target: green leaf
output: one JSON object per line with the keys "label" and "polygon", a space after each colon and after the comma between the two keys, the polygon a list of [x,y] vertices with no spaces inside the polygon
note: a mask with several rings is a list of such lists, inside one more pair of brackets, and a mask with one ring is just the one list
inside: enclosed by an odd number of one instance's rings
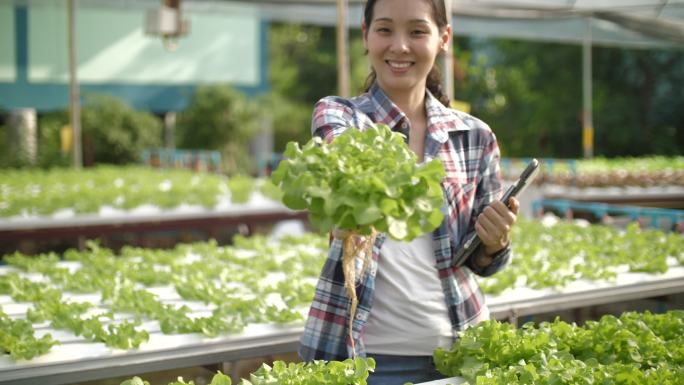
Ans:
{"label": "green leaf", "polygon": [[123,381],[120,385],[150,385],[148,381],[144,381],[139,377],[136,376],[128,380]]}
{"label": "green leaf", "polygon": [[398,205],[396,201],[391,199],[383,198],[380,202],[380,209],[382,213],[386,216],[396,216],[398,213]]}
{"label": "green leaf", "polygon": [[295,210],[305,210],[308,206],[308,202],[299,194],[285,193],[283,196],[283,203],[289,208]]}
{"label": "green leaf", "polygon": [[357,225],[364,225],[372,223],[383,217],[382,212],[378,207],[374,206],[360,206],[355,208],[354,214],[354,218]]}
{"label": "green leaf", "polygon": [[404,239],[408,233],[407,223],[405,221],[396,219],[389,219],[389,235],[398,240]]}
{"label": "green leaf", "polygon": [[444,214],[440,211],[432,211],[428,217],[428,219],[429,227],[436,228],[440,226],[444,218]]}

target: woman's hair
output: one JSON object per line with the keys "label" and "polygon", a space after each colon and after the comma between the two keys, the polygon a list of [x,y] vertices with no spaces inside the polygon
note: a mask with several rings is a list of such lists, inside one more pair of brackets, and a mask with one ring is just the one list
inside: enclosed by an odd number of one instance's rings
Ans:
{"label": "woman's hair", "polygon": [[[442,77],[438,67],[435,64],[427,76],[426,85],[430,92],[444,105],[450,107],[449,99],[442,86]],[[444,0],[424,0],[430,3],[433,13],[434,20],[436,21],[439,31],[442,33],[448,24],[447,14]],[[374,7],[378,0],[367,0],[364,9],[364,21],[366,28],[370,28],[371,23],[373,19],[373,15]],[[371,69],[371,72],[366,80],[365,89],[367,91],[376,79],[375,69]]]}

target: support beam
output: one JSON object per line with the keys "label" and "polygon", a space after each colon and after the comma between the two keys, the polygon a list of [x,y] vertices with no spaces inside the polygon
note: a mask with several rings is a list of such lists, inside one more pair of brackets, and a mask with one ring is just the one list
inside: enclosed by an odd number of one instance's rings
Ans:
{"label": "support beam", "polygon": [[350,96],[350,72],[348,46],[347,10],[348,12],[347,0],[337,0],[337,26],[336,35],[337,57],[338,87],[339,96],[346,98]]}
{"label": "support beam", "polygon": [[24,164],[35,165],[38,155],[37,120],[36,110],[32,108],[15,109],[10,111],[8,122],[8,150],[11,155],[11,159],[19,164]]}
{"label": "support beam", "polygon": [[175,132],[177,120],[177,113],[174,111],[169,111],[164,114],[164,124],[163,129],[164,147],[167,149],[175,149]]}
{"label": "support beam", "polygon": [[[443,56],[443,70],[444,88],[450,101],[454,100],[455,91],[454,82],[454,67],[453,44],[454,35],[452,33],[449,47],[447,52]],[[453,26],[453,17],[452,0],[445,0],[445,5],[448,24]]]}
{"label": "support beam", "polygon": [[73,166],[77,169],[83,168],[81,132],[81,116],[80,95],[77,74],[77,68],[78,64],[75,31],[75,15],[74,0],[67,0],[68,35],[69,71],[69,88],[70,122],[73,133]]}
{"label": "support beam", "polygon": [[593,158],[594,129],[593,125],[592,96],[592,41],[591,18],[586,18],[586,30],[583,45],[583,65],[582,69],[583,81],[583,106],[582,121],[583,127],[582,134],[583,152],[584,158]]}

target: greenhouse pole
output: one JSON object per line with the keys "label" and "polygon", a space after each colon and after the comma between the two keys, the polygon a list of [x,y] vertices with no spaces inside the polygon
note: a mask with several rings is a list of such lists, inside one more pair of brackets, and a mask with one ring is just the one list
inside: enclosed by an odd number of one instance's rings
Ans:
{"label": "greenhouse pole", "polygon": [[587,18],[586,29],[583,45],[583,115],[583,133],[582,138],[584,158],[593,158],[593,143],[594,133],[592,107],[592,41],[591,18]]}
{"label": "greenhouse pole", "polygon": [[349,60],[347,46],[348,42],[347,15],[347,0],[337,0],[337,25],[336,38],[337,52],[338,88],[339,96],[346,98],[350,96],[350,88],[349,81],[350,77]]}
{"label": "greenhouse pole", "polygon": [[82,155],[81,134],[81,118],[79,88],[77,78],[77,52],[75,38],[75,17],[74,0],[67,0],[68,18],[68,38],[69,72],[69,93],[70,115],[71,126],[73,134],[73,164],[76,169],[81,169],[83,165]]}
{"label": "greenhouse pole", "polygon": [[[455,93],[454,82],[453,64],[454,62],[453,49],[454,45],[452,40],[450,40],[450,44],[448,50],[443,55],[443,66],[444,70],[443,76],[444,86],[447,92],[447,95],[450,101],[453,101]],[[447,20],[448,24],[453,26],[453,17],[452,0],[445,0],[445,6],[447,14]],[[454,35],[452,30],[450,38],[453,39]]]}

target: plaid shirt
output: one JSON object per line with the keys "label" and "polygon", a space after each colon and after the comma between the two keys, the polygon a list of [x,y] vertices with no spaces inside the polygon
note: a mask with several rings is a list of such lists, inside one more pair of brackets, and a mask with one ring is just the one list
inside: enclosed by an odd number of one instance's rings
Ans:
{"label": "plaid shirt", "polygon": [[[483,294],[473,274],[488,276],[500,270],[511,260],[510,246],[495,255],[491,265],[481,268],[473,262],[474,256],[483,251],[481,246],[467,261],[454,261],[453,257],[474,229],[475,219],[488,204],[500,197],[503,188],[498,165],[500,155],[495,135],[485,123],[465,113],[447,108],[427,91],[425,102],[428,122],[424,155],[426,163],[438,156],[446,169],[446,176],[442,183],[446,202],[442,210],[446,214],[443,224],[433,232],[434,257],[445,296],[452,328],[456,332],[490,317]],[[342,240],[334,239],[319,279],[298,352],[304,361],[316,359],[337,360],[352,357],[352,346],[348,334],[348,324],[350,299],[346,292],[342,267]],[[311,131],[329,142],[350,127],[365,129],[377,123],[387,124],[392,130],[408,134],[408,119],[375,83],[368,92],[354,98],[326,97],[315,104]],[[380,234],[373,245],[372,260],[365,274],[360,274],[361,263],[357,263],[356,295],[359,301],[353,325],[353,337],[357,355],[364,356],[363,329],[372,307],[379,254],[387,234]]]}

